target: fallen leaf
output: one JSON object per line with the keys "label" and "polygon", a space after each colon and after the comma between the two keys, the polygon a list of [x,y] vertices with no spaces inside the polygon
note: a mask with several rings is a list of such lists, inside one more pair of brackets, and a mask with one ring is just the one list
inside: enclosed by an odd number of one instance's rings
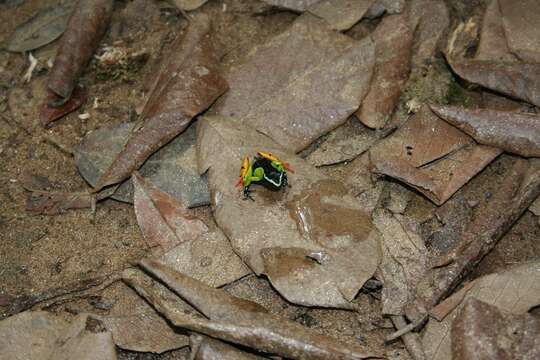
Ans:
{"label": "fallen leaf", "polygon": [[535,0],[522,0],[518,1],[504,0],[498,0],[502,17],[502,21],[509,49],[512,53],[525,62],[540,62],[540,29],[536,24],[540,23],[540,3]]}
{"label": "fallen leaf", "polygon": [[116,350],[110,333],[101,329],[99,323],[86,314],[82,314],[76,317],[70,322],[61,317],[42,311],[24,312],[0,321],[0,346],[3,359],[23,360],[36,358],[66,360],[73,359],[90,360],[95,359],[116,360]]}
{"label": "fallen leaf", "polygon": [[[195,207],[209,204],[210,201],[206,176],[199,176],[196,163],[196,155],[194,146],[195,140],[195,128],[191,125],[181,134],[149,157],[139,170],[140,174],[157,186],[189,207]],[[74,156],[77,167],[81,175],[91,186],[95,186],[98,180],[111,165],[122,149],[135,125],[134,123],[124,123],[116,127],[103,127],[88,134],[75,150]],[[133,202],[133,188],[131,180],[124,180],[112,196],[113,199],[125,202]]]}
{"label": "fallen leaf", "polygon": [[[98,318],[113,335],[114,342],[120,348],[131,351],[159,353],[188,346],[190,338],[184,333],[178,332],[143,299],[129,287],[120,281],[119,283],[113,285],[114,289],[107,289],[102,299],[115,303],[106,315],[92,315]],[[139,273],[134,273],[138,280],[143,282],[165,296],[174,297],[168,290]],[[179,307],[183,305],[186,310],[191,308],[186,304],[184,305],[176,298]]]}
{"label": "fallen leaf", "polygon": [[213,107],[212,113],[237,118],[268,136],[287,149],[297,152],[303,149],[322,135],[342,124],[358,107],[368,89],[374,62],[374,46],[369,37],[360,41],[356,41],[347,36],[329,29],[324,20],[318,19],[309,14],[299,17],[287,30],[254,49],[241,63],[232,67],[225,76],[231,88]]}
{"label": "fallen leaf", "polygon": [[185,33],[174,41],[170,55],[166,57],[154,82],[139,121],[133,129],[123,148],[95,185],[94,192],[106,186],[120,182],[130,176],[133,171],[138,169],[154,152],[185,130],[193,118],[212,104],[227,88],[227,84],[221,77],[219,73],[219,65],[208,36],[210,29],[210,21],[208,17],[201,15],[191,21]]}
{"label": "fallen leaf", "polygon": [[18,26],[8,41],[6,47],[7,51],[20,52],[24,52],[33,50],[43,46],[55,40],[61,36],[65,30],[68,22],[69,16],[75,4],[74,0],[65,2],[60,2],[54,5],[41,10],[31,18],[22,24]]}
{"label": "fallen leaf", "polygon": [[386,315],[402,315],[404,308],[414,297],[416,285],[427,269],[427,250],[422,239],[414,227],[412,221],[400,215],[393,214],[386,210],[378,209],[372,215],[374,223],[382,235],[382,251],[383,255],[379,270],[381,274],[383,283],[382,298],[382,313]]}
{"label": "fallen leaf", "polygon": [[375,0],[375,1],[365,14],[364,17],[372,19],[379,17],[386,13],[387,14],[398,14],[404,11],[405,5],[405,0]]}
{"label": "fallen leaf", "polygon": [[322,0],[308,7],[307,11],[316,16],[325,20],[329,24],[331,28],[339,31],[343,31],[349,29],[361,19],[371,6],[374,0]]}
{"label": "fallen leaf", "polygon": [[499,148],[505,151],[527,157],[540,157],[540,116],[535,114],[512,112],[507,112],[485,109],[481,109],[471,110],[463,108],[450,106],[441,106],[431,105],[431,109],[441,118],[463,131],[472,137],[479,143],[490,146]]}
{"label": "fallen leaf", "polygon": [[[540,320],[528,314],[516,315],[505,314],[496,307],[475,299],[469,299],[454,322],[452,328],[452,359],[463,360],[492,359],[496,360],[509,359],[534,359],[540,357]],[[480,352],[478,344],[482,344]]]}
{"label": "fallen leaf", "polygon": [[76,6],[68,22],[66,30],[60,41],[59,47],[53,66],[49,75],[48,84],[48,89],[60,97],[62,101],[66,101],[70,98],[79,78],[92,56],[107,28],[113,9],[114,0],[95,0],[91,1],[79,1]]}
{"label": "fallen leaf", "polygon": [[452,343],[450,335],[452,324],[469,299],[475,299],[497,307],[501,311],[516,315],[524,314],[531,308],[540,304],[540,262],[536,261],[520,265],[499,273],[491,274],[475,280],[473,286],[467,293],[462,303],[440,322],[430,319],[423,335],[423,342],[427,358],[435,360],[442,360],[451,359]]}
{"label": "fallen leaf", "polygon": [[450,20],[447,6],[443,0],[412,0],[410,4],[410,13],[409,17],[410,23],[410,28],[414,33],[413,51],[411,63],[413,69],[420,68],[427,65],[436,53],[439,43],[450,25]]}
{"label": "fallen leaf", "polygon": [[448,58],[447,59],[454,72],[462,78],[472,83],[477,84],[489,89],[530,103],[540,107],[540,63],[522,63],[479,60],[454,59]]}
{"label": "fallen leaf", "polygon": [[234,253],[228,240],[220,229],[214,226],[211,230],[205,223],[186,208],[179,202],[143,178],[135,172],[132,178],[135,187],[134,202],[135,212],[139,226],[154,256],[177,271],[184,273],[210,286],[217,287],[230,283],[250,273],[250,271],[238,256]]}
{"label": "fallen leaf", "polygon": [[[208,172],[214,216],[218,225],[230,240],[234,250],[257,274],[265,273],[278,291],[292,303],[332,307],[348,307],[365,281],[373,275],[380,258],[379,235],[368,216],[349,193],[343,183],[325,178],[314,168],[290,152],[286,151],[270,139],[235,119],[216,116],[201,119],[198,124],[197,150],[200,173]],[[234,186],[238,177],[238,170],[244,156],[254,156],[259,151],[270,152],[290,164],[295,173],[288,173],[290,188],[280,192],[258,191],[253,196],[255,201],[244,201],[241,194]]]}
{"label": "fallen leaf", "polygon": [[186,11],[191,11],[196,9],[200,7],[205,4],[208,0],[173,0],[174,4],[180,9]]}
{"label": "fallen leaf", "polygon": [[151,303],[176,326],[208,335],[217,338],[288,358],[331,359],[360,359],[369,357],[365,349],[357,345],[342,342],[324,335],[320,335],[297,323],[283,319],[267,313],[266,309],[255,303],[231,296],[222,289],[214,289],[158,263],[150,260],[143,260],[140,265],[147,271],[162,281],[183,299],[191,304],[210,320],[185,315],[174,309],[174,304],[168,304],[135,282],[128,276],[123,278]]}
{"label": "fallen leaf", "polygon": [[41,192],[31,192],[28,196],[25,210],[33,215],[55,215],[63,213],[70,209],[76,209],[91,208],[93,201],[98,201],[109,196],[111,193],[102,193],[95,195],[88,192]]}
{"label": "fallen leaf", "polygon": [[426,105],[419,112],[414,115],[402,126],[391,135],[380,142],[370,150],[370,156],[375,172],[387,175],[406,183],[419,191],[439,206],[502,152],[498,149],[475,144],[471,138],[445,122],[432,113]]}
{"label": "fallen leaf", "polygon": [[375,64],[374,73],[369,90],[360,107],[355,114],[365,125],[371,128],[383,128],[388,121],[398,103],[401,93],[409,74],[412,40],[412,34],[409,30],[406,14],[385,16],[372,34],[375,45]]}
{"label": "fallen leaf", "polygon": [[311,6],[315,4],[321,0],[262,0],[266,3],[270,5],[298,12],[303,12],[307,10]]}
{"label": "fallen leaf", "polygon": [[192,350],[195,353],[194,360],[247,360],[266,359],[244,351],[242,351],[224,342],[205,336],[197,347],[196,352]]}
{"label": "fallen leaf", "polygon": [[511,62],[518,60],[510,51],[508,47],[498,0],[492,0],[488,5],[485,12],[483,20],[481,33],[477,51],[475,55],[475,60],[487,60]]}
{"label": "fallen leaf", "polygon": [[39,116],[41,126],[46,127],[52,122],[59,119],[72,112],[79,108],[83,104],[86,99],[86,96],[84,90],[76,86],[72,95],[69,100],[59,107],[51,107],[47,104],[61,100],[56,94],[49,93],[45,101],[42,106]]}
{"label": "fallen leaf", "polygon": [[329,133],[327,138],[312,152],[305,159],[314,166],[321,166],[332,165],[349,161],[355,158],[363,153],[367,150],[379,139],[380,135],[373,130],[366,127],[359,122],[357,118],[353,116],[346,123]]}

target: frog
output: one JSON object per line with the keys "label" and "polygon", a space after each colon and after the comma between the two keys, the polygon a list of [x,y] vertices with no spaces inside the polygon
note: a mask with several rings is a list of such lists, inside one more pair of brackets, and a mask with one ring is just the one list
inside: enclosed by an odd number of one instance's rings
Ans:
{"label": "frog", "polygon": [[251,164],[247,155],[243,158],[238,182],[236,186],[243,189],[244,200],[250,199],[254,201],[251,195],[251,185],[254,184],[260,185],[271,191],[280,191],[285,189],[289,186],[288,181],[287,172],[294,172],[288,163],[283,162],[271,153],[268,152],[258,151]]}

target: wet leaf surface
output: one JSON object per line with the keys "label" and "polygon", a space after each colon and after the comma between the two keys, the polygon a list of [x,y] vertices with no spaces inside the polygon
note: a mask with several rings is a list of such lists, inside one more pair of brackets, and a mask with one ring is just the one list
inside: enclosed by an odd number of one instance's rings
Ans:
{"label": "wet leaf surface", "polygon": [[105,186],[117,183],[129,177],[132,172],[140,167],[150,155],[167,143],[187,128],[192,118],[210,106],[227,88],[227,84],[220,76],[216,57],[209,39],[210,21],[208,17],[202,15],[192,21],[183,35],[178,36],[173,45],[170,54],[162,65],[153,85],[139,121],[132,131],[129,138],[120,152],[95,185],[95,192]]}
{"label": "wet leaf surface", "polygon": [[220,229],[211,224],[207,225],[191,211],[186,208],[179,202],[159,189],[136,173],[133,174],[133,180],[135,188],[134,205],[138,223],[147,243],[155,257],[172,268],[214,287],[225,285],[250,273],[250,271],[242,261],[232,250],[230,243]]}
{"label": "wet leaf surface", "polygon": [[59,2],[53,6],[42,9],[35,15],[19,26],[11,36],[6,46],[7,51],[20,52],[24,52],[33,50],[43,46],[55,40],[61,36],[65,30],[72,10],[75,4],[74,0],[65,2]]}
{"label": "wet leaf surface", "polygon": [[472,83],[480,85],[486,88],[530,103],[540,107],[540,63],[527,63],[503,62],[482,60],[450,59],[448,60],[454,72],[462,78]]}
{"label": "wet leaf surface", "polygon": [[30,359],[35,357],[57,359],[61,360],[74,359],[89,360],[93,359],[116,360],[116,353],[111,334],[101,329],[100,324],[83,313],[69,322],[64,318],[42,311],[24,312],[0,321],[0,347],[2,351],[2,357],[6,359]]}
{"label": "wet leaf surface", "polygon": [[225,76],[231,88],[213,108],[213,113],[237,118],[255,128],[289,150],[297,152],[305,148],[317,138],[340,125],[357,109],[368,89],[374,62],[374,46],[369,38],[357,41],[329,29],[325,22],[310,15],[304,15],[296,20],[288,30],[274,37],[264,44],[256,47],[242,62],[232,67]]}
{"label": "wet leaf surface", "polygon": [[60,41],[59,48],[48,81],[48,89],[61,98],[65,100],[69,99],[77,83],[80,76],[86,67],[106,30],[109,23],[113,8],[114,0],[96,0],[92,1],[79,1],[69,19],[66,30]]}
{"label": "wet leaf surface", "polygon": [[[427,357],[435,360],[452,359],[452,343],[450,334],[453,322],[469,299],[475,299],[497,307],[500,311],[516,315],[521,315],[540,303],[540,263],[536,261],[516,266],[502,272],[485,276],[474,281],[472,287],[466,294],[463,302],[440,322],[430,319],[423,336],[423,340]],[[491,320],[484,325],[492,326]]]}
{"label": "wet leaf surface", "polygon": [[482,144],[499,148],[505,151],[526,157],[540,157],[540,116],[534,114],[511,112],[496,111],[487,109],[483,110],[473,110],[457,107],[432,105],[431,108],[438,116],[466,133]]}
{"label": "wet leaf surface", "polygon": [[133,280],[129,274],[123,279],[176,326],[224,340],[267,352],[291,358],[330,359],[360,359],[368,357],[365,349],[356,345],[346,343],[318,334],[299,324],[270,315],[258,304],[231,296],[223,290],[210,288],[199,282],[160,264],[151,260],[143,260],[140,265],[147,271],[162,281],[183,299],[192,305],[211,320],[190,316],[175,309],[174,304],[165,302],[139,283]]}
{"label": "wet leaf surface", "polygon": [[[113,289],[107,291],[102,300],[114,304],[107,315],[94,315],[102,321],[107,329],[112,333],[115,344],[119,347],[126,350],[141,352],[163,353],[163,352],[187,346],[189,343],[189,337],[184,333],[175,331],[151,306],[126,285],[122,283],[113,284]],[[147,281],[165,294],[165,289],[157,287],[157,284],[152,284],[147,278],[140,274],[141,281]],[[184,305],[188,309],[188,305]]]}
{"label": "wet leaf surface", "polygon": [[[197,150],[200,173],[208,172],[214,216],[217,223],[231,241],[234,251],[258,274],[265,273],[279,292],[290,301],[299,304],[338,307],[347,307],[365,281],[371,277],[380,259],[379,234],[364,211],[340,181],[327,179],[314,168],[291,153],[286,151],[267,137],[244,125],[235,119],[215,116],[202,119],[198,125],[198,140]],[[240,192],[234,186],[238,177],[238,170],[244,156],[252,156],[259,151],[270,152],[291,165],[295,172],[288,174],[290,187],[284,191],[272,192],[257,188],[253,195],[254,201],[244,201]]]}
{"label": "wet leaf surface", "polygon": [[371,161],[374,167],[374,171],[393,177],[415,188],[435,203],[439,205],[443,203],[453,194],[502,152],[498,149],[475,144],[471,138],[437,117],[425,105],[419,112],[414,115],[401,127],[390,136],[382,140],[370,150]]}
{"label": "wet leaf surface", "polygon": [[374,0],[322,0],[306,9],[312,14],[325,20],[330,26],[333,29],[341,31],[347,30],[360,20],[373,4]]}
{"label": "wet leaf surface", "polygon": [[[516,315],[510,315],[501,311],[496,307],[475,299],[469,299],[453,324],[452,331],[452,359],[460,360],[469,359],[474,360],[487,358],[496,360],[513,358],[532,359],[540,357],[540,320],[528,314]],[[482,344],[480,352],[478,344]]]}
{"label": "wet leaf surface", "polygon": [[365,125],[371,128],[382,128],[386,124],[393,112],[399,100],[402,89],[409,75],[412,40],[412,34],[409,30],[408,17],[403,13],[402,15],[385,16],[372,34],[375,45],[375,64],[374,73],[369,90],[359,109],[355,114]]}
{"label": "wet leaf surface", "polygon": [[523,0],[519,1],[503,0],[498,0],[502,17],[502,21],[509,49],[512,53],[525,62],[540,62],[540,30],[537,25],[540,21],[540,2],[533,0]]}
{"label": "wet leaf surface", "polygon": [[518,60],[510,51],[508,47],[498,0],[493,0],[488,5],[485,12],[482,24],[482,28],[478,48],[474,59],[481,60],[505,61],[509,62]]}
{"label": "wet leaf surface", "polygon": [[382,313],[396,315],[402,314],[405,306],[414,298],[415,286],[424,274],[427,267],[427,250],[422,239],[416,231],[414,222],[400,215],[393,214],[386,210],[378,209],[372,215],[374,223],[382,235],[383,258],[379,269],[382,276],[383,285],[382,298]]}
{"label": "wet leaf surface", "polygon": [[[152,154],[139,170],[140,174],[160,188],[189,207],[193,207],[210,204],[210,200],[206,177],[198,175],[195,150],[192,145],[195,141],[195,128],[192,126],[165,146]],[[121,151],[128,138],[131,131],[135,125],[134,123],[125,123],[113,128],[105,127],[94,131],[86,136],[81,143],[75,150],[75,159],[79,172],[91,186],[95,186],[98,180],[111,165]],[[119,188],[113,193],[112,198],[126,202],[133,202],[133,186],[129,179],[120,184]]]}

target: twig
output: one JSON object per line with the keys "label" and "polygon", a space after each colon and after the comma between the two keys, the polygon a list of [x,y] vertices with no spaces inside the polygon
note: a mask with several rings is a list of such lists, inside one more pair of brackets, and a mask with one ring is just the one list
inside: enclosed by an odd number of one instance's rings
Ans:
{"label": "twig", "polygon": [[[417,333],[408,332],[404,332],[400,335],[405,346],[411,357],[415,360],[424,360],[426,359],[422,343],[421,342]],[[404,316],[391,316],[391,319],[395,326],[398,330],[395,334],[409,327],[409,325],[413,325],[413,323],[407,325]],[[411,329],[414,329],[414,325]]]}

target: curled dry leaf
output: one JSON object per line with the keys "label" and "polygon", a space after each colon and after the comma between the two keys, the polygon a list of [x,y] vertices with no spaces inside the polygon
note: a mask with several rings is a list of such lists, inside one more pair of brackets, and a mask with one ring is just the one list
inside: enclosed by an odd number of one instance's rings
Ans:
{"label": "curled dry leaf", "polygon": [[375,64],[374,73],[370,88],[359,109],[355,114],[365,125],[371,128],[382,128],[386,124],[399,100],[401,91],[409,75],[412,40],[412,33],[410,32],[406,14],[385,16],[372,34],[375,44]]}
{"label": "curled dry leaf", "polygon": [[478,48],[474,59],[481,60],[506,61],[506,62],[517,61],[516,57],[511,53],[508,47],[498,0],[492,0],[488,5],[486,9],[482,23],[482,28]]}
{"label": "curled dry leaf", "polygon": [[227,85],[219,73],[219,64],[212,47],[208,34],[210,30],[210,21],[208,17],[201,15],[191,21],[185,33],[175,40],[170,55],[162,65],[153,85],[139,121],[132,131],[129,138],[121,151],[97,182],[93,191],[97,191],[104,187],[117,183],[129,177],[133,171],[138,169],[148,158],[153,153],[187,128],[193,118],[208,107],[227,89]]}
{"label": "curled dry leaf", "polygon": [[266,309],[255,303],[231,296],[223,290],[210,288],[199,282],[151,260],[143,260],[141,264],[143,268],[162,281],[182,298],[210,319],[210,321],[201,318],[189,317],[176,310],[135,282],[128,277],[124,279],[151,303],[176,326],[217,338],[288,358],[331,359],[362,359],[370,356],[364,349],[354,344],[350,344],[322,335],[317,334],[302,325],[268,314]]}
{"label": "curled dry leaf", "polygon": [[228,240],[219,228],[215,227],[212,229],[175,199],[141,177],[138,173],[134,173],[132,180],[135,188],[134,201],[135,212],[139,226],[154,256],[174,269],[201,281],[210,286],[216,287],[224,285],[240,278],[251,272],[238,256],[234,253]]}
{"label": "curled dry leaf", "polygon": [[537,25],[540,21],[540,3],[535,0],[523,0],[517,1],[507,0],[494,0],[495,4],[498,1],[502,16],[502,20],[509,49],[514,54],[523,61],[540,63],[540,29]]}
{"label": "curled dry leaf", "polygon": [[420,111],[413,116],[400,128],[391,135],[380,142],[370,150],[371,161],[375,171],[392,177],[404,182],[418,190],[439,206],[443,203],[496,157],[502,152],[498,149],[475,144],[471,138],[437,117],[428,107],[424,106]]}
{"label": "curled dry leaf", "polygon": [[254,49],[243,62],[231,68],[225,76],[229,83],[230,89],[213,108],[213,113],[238,118],[243,124],[248,124],[286,148],[296,152],[302,150],[322,135],[342,124],[358,107],[368,89],[374,64],[374,46],[369,37],[360,41],[356,41],[347,36],[331,30],[324,21],[308,14],[298,18],[289,29]]}
{"label": "curled dry leaf", "polygon": [[503,272],[488,275],[474,281],[472,287],[466,294],[462,303],[440,322],[430,319],[423,335],[423,341],[427,357],[434,360],[452,360],[452,343],[450,334],[452,325],[455,319],[462,310],[468,299],[475,299],[497,307],[500,311],[516,315],[521,315],[540,303],[540,261],[534,261],[511,268]]}
{"label": "curled dry leaf", "polygon": [[[513,315],[500,311],[497,307],[475,299],[469,299],[454,321],[451,332],[452,342],[452,360],[470,360],[491,359],[495,360],[512,359],[535,359],[540,358],[540,320],[529,314]],[[478,350],[481,343],[481,351]]]}
{"label": "curled dry leaf", "polygon": [[540,63],[502,62],[496,61],[456,59],[447,58],[447,59],[453,70],[462,78],[472,83],[480,85],[489,89],[530,103],[536,106],[540,106]]}
{"label": "curled dry leaf", "polygon": [[[230,240],[235,251],[257,274],[265,273],[278,291],[290,301],[298,304],[337,307],[348,307],[365,281],[372,276],[380,260],[379,234],[362,208],[341,182],[325,178],[313,167],[278,145],[267,137],[235,119],[215,116],[201,119],[198,124],[197,152],[200,173],[208,172],[214,216],[217,223]],[[238,172],[244,156],[255,156],[259,150],[269,152],[291,165],[295,172],[288,174],[291,187],[282,192],[258,191],[253,195],[254,201],[244,201],[240,192],[234,186],[238,178]]]}
{"label": "curled dry leaf", "polygon": [[91,318],[86,314],[77,315],[70,323],[65,319],[43,311],[29,312],[21,313],[0,321],[0,347],[2,351],[1,358],[6,359],[33,359],[37,358],[66,360],[73,359],[90,360],[95,359],[116,360],[116,352],[111,333],[101,330],[101,325],[96,320]]}
{"label": "curled dry leaf", "polygon": [[[205,205],[210,203],[207,181],[205,176],[199,176],[196,164],[196,153],[192,145],[195,141],[195,128],[191,126],[165,146],[158,150],[148,158],[139,170],[140,174],[157,186],[189,207]],[[126,143],[135,123],[125,123],[115,127],[103,127],[88,134],[75,150],[74,157],[79,172],[90,185],[94,187],[98,180],[111,165]],[[112,196],[114,199],[125,202],[133,202],[133,187],[130,179],[122,182]]]}
{"label": "curled dry leaf", "polygon": [[374,2],[374,0],[321,0],[307,9],[307,11],[316,16],[325,20],[329,24],[331,28],[339,31],[343,31],[350,28],[359,21],[370,8]]}
{"label": "curled dry leaf", "polygon": [[451,106],[440,106],[432,105],[431,108],[439,117],[473,137],[479,143],[499,148],[505,151],[527,157],[540,157],[540,116],[534,114],[489,110],[471,110],[463,108]]}
{"label": "curled dry leaf", "polygon": [[68,20],[75,3],[73,0],[66,2],[60,2],[50,7],[43,9],[27,21],[18,26],[8,41],[6,47],[7,51],[20,52],[24,52],[33,50],[48,44],[61,36],[67,27]]}
{"label": "curled dry leaf", "polygon": [[427,267],[427,250],[422,239],[416,231],[411,220],[383,209],[378,209],[372,215],[374,223],[382,235],[382,249],[383,256],[379,270],[381,274],[383,283],[382,300],[382,313],[388,315],[396,315],[403,314],[404,307],[414,298],[415,286],[424,274]]}
{"label": "curled dry leaf", "polygon": [[70,18],[65,32],[61,39],[59,48],[48,81],[48,89],[61,98],[61,101],[66,101],[70,98],[79,78],[92,56],[107,28],[109,23],[113,8],[114,0],[92,0],[90,1],[78,1],[76,6]]}

